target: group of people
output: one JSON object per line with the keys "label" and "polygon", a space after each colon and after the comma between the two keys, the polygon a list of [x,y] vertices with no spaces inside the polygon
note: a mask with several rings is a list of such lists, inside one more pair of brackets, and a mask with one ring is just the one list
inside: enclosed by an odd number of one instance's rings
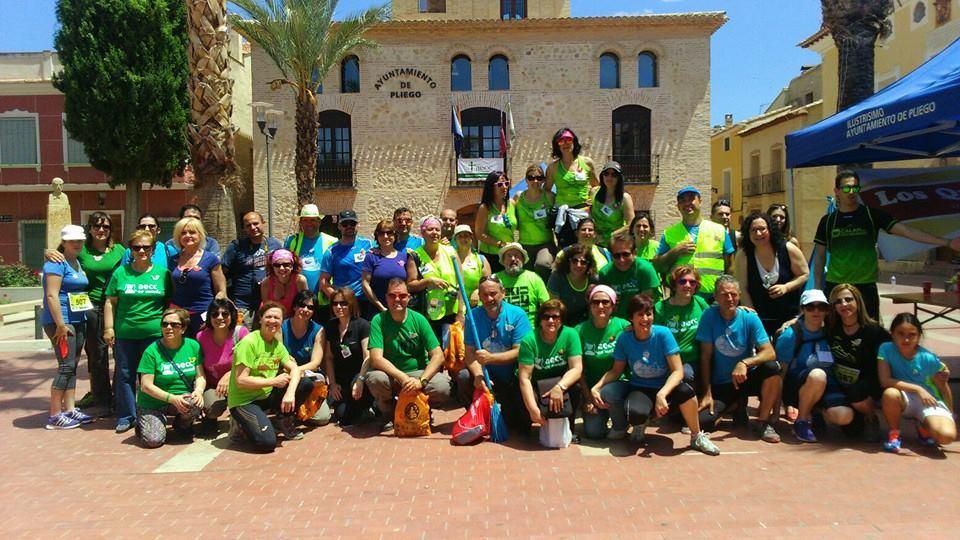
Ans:
{"label": "group of people", "polygon": [[[476,388],[493,391],[511,433],[523,434],[553,418],[583,418],[583,437],[642,440],[650,420],[675,416],[694,449],[713,456],[720,452],[709,436],[722,416],[733,413],[735,423],[747,422],[747,397],[760,398],[752,431],[764,441],[776,442],[782,400],[798,440],[815,442],[825,421],[872,439],[879,437],[878,410],[890,428],[886,448],[900,448],[899,418],[917,419],[921,440],[945,445],[955,437],[946,367],[919,344],[920,322],[906,314],[896,317],[889,333],[878,325],[875,278],[861,248],[855,268],[845,256],[857,231],[870,226],[861,241],[875,243],[879,228],[932,244],[960,245],[916,231],[856,202],[859,180],[853,172],[837,175],[838,211],[824,217],[816,241],[832,254],[825,289],[807,289],[808,264],[790,233],[786,206],[746,216],[738,236],[729,224],[729,204],[714,204],[712,220],[701,216],[701,192],[686,186],[676,194],[681,219],[657,237],[651,213],[634,209],[620,165],[611,161],[598,171],[567,127],[553,136],[554,161],[545,171],[536,165],[526,169],[527,190],[510,197],[511,180],[500,170],[487,176],[473,226],[461,223],[453,209],[420,219],[417,236],[411,210],[402,207],[376,225],[372,240],[358,234],[359,216],[349,208],[338,213],[336,236],[321,232],[319,207],[306,203],[299,211],[299,230],[282,242],[265,236],[265,219],[255,211],[243,215],[243,234],[223,249],[205,233],[198,207],[185,205],[168,244],[158,243],[159,221],[145,213],[125,247],[112,242],[110,216],[95,211],[85,226],[64,226],[59,250],[48,252],[44,270],[46,308],[42,322],[58,359],[47,429],[70,429],[93,420],[74,399],[78,358],[86,347],[92,390],[79,403],[113,410],[118,434],[133,429],[148,448],[163,444],[170,429],[183,436],[218,434],[217,418],[229,410],[231,439],[271,452],[279,439],[302,439],[301,424],[353,424],[379,417],[384,430],[391,430],[398,394],[424,392],[432,405],[469,404]],[[111,346],[116,360],[112,385],[106,355]],[[302,414],[322,388],[327,396]],[[449,348],[463,341],[462,362]]]}

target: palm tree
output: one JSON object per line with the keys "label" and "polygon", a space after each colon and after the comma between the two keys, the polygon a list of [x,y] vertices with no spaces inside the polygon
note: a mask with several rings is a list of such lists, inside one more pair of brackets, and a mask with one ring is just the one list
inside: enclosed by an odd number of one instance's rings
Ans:
{"label": "palm tree", "polygon": [[235,238],[237,231],[232,195],[240,186],[235,159],[234,136],[236,129],[231,123],[233,82],[230,72],[225,0],[186,0],[187,8],[188,52],[190,75],[188,86],[191,110],[191,121],[188,126],[191,149],[191,158],[199,200],[209,234],[224,241]]}
{"label": "palm tree", "polygon": [[823,27],[831,34],[838,51],[838,93],[837,112],[841,111],[861,101],[874,93],[874,50],[877,39],[889,35],[891,25],[887,19],[894,9],[892,0],[821,0]]}
{"label": "palm tree", "polygon": [[280,70],[283,77],[269,82],[273,90],[287,85],[294,91],[296,98],[295,126],[296,132],[296,151],[295,170],[298,205],[313,201],[318,153],[318,138],[319,126],[316,95],[323,79],[331,68],[338,65],[350,51],[375,47],[376,43],[362,36],[366,30],[389,17],[390,11],[387,5],[374,7],[335,23],[333,17],[338,0],[231,0],[247,15],[230,14],[228,18],[231,24],[265,51]]}

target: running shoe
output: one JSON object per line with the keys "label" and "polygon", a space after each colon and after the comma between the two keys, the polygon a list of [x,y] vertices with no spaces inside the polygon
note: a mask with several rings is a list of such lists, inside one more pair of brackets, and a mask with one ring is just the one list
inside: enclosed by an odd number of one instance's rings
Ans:
{"label": "running shoe", "polygon": [[895,453],[899,452],[901,448],[901,440],[899,430],[890,430],[888,437],[888,440],[883,443],[884,450],[888,452]]}
{"label": "running shoe", "polygon": [[817,442],[817,438],[812,428],[810,421],[802,420],[798,420],[794,423],[793,428],[794,434],[797,439],[803,442]]}
{"label": "running shoe", "polygon": [[48,417],[47,425],[45,426],[47,430],[66,430],[80,427],[81,423],[64,412],[57,415]]}
{"label": "running shoe", "polygon": [[65,413],[66,415],[82,424],[88,424],[93,422],[95,418],[82,412],[79,408],[74,408],[74,409]]}
{"label": "running shoe", "polygon": [[237,421],[232,417],[230,419],[228,436],[229,440],[233,443],[241,443],[247,440],[246,434],[244,432]]}
{"label": "running shoe", "polygon": [[302,432],[296,429],[296,422],[292,416],[285,416],[280,421],[280,431],[284,438],[289,441],[297,440],[301,440],[304,436]]}
{"label": "running shoe", "polygon": [[128,431],[134,427],[134,422],[125,419],[118,422],[114,431],[118,434],[124,433]]}
{"label": "running shoe", "polygon": [[936,447],[937,443],[930,432],[920,422],[916,422],[916,428],[917,436],[921,445],[928,447]]}
{"label": "running shoe", "polygon": [[772,443],[778,443],[782,440],[780,436],[772,425],[766,422],[758,422],[753,429],[756,435],[765,442]]}
{"label": "running shoe", "polygon": [[709,438],[708,433],[701,431],[691,438],[691,448],[701,452],[707,455],[715,456],[720,454],[720,450]]}

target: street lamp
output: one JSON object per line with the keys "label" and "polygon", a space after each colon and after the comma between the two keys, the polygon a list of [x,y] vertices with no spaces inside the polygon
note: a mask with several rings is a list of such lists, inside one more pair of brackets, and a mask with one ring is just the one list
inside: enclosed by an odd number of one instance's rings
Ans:
{"label": "street lamp", "polygon": [[267,194],[267,199],[268,207],[267,211],[268,231],[268,236],[273,238],[273,212],[272,189],[271,166],[271,145],[278,129],[278,118],[283,115],[283,111],[272,109],[274,105],[268,102],[255,102],[250,105],[255,109],[256,121],[259,131],[265,136],[266,154]]}

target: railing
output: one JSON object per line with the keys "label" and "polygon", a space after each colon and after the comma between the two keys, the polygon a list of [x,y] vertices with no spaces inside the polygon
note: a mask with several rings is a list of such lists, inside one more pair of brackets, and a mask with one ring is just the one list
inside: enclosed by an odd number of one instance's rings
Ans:
{"label": "railing", "polygon": [[761,176],[756,176],[754,177],[748,177],[743,179],[742,184],[742,193],[744,197],[760,195],[762,193],[761,188]]}
{"label": "railing", "polygon": [[742,182],[742,192],[744,197],[756,196],[766,194],[785,192],[785,171],[777,171],[777,172],[765,174],[758,176],[744,178]]}
{"label": "railing", "polygon": [[631,184],[648,183],[655,181],[659,181],[659,155],[652,155],[655,165],[651,166],[651,161],[650,157],[620,156],[613,155],[613,160],[620,163],[624,178],[625,183]]}
{"label": "railing", "polygon": [[355,188],[354,168],[352,164],[348,165],[338,164],[318,164],[316,171],[316,188]]}

